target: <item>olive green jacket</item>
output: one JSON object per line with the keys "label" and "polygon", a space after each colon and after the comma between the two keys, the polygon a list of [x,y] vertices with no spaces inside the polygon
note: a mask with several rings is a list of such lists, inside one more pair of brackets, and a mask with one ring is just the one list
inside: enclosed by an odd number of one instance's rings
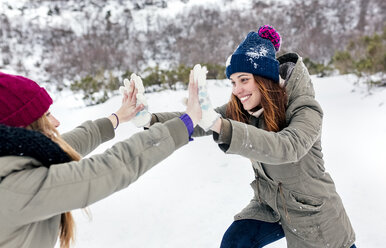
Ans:
{"label": "olive green jacket", "polygon": [[[228,119],[223,120],[220,134],[213,133],[214,140],[219,143],[220,148],[228,154],[237,154],[250,159],[255,173],[255,180],[251,183],[255,196],[251,201],[240,213],[235,216],[235,220],[246,219],[255,219],[270,222],[280,222],[284,230],[288,247],[292,248],[335,247],[349,247],[354,243],[355,235],[340,198],[336,191],[334,183],[329,174],[325,171],[321,145],[321,137],[323,112],[315,98],[313,86],[308,72],[300,57],[296,54],[290,53],[278,58],[282,68],[285,63],[294,62],[293,70],[286,79],[286,90],[288,97],[288,104],[286,112],[287,127],[278,132],[270,132],[263,130],[263,118],[251,116],[247,124]],[[176,113],[159,113],[154,116],[153,121],[165,121],[179,114]],[[202,129],[196,128],[193,134],[197,136],[210,134],[210,132],[205,133]],[[225,118],[226,105],[215,110]]]}
{"label": "olive green jacket", "polygon": [[[128,139],[114,145],[103,153],[76,161],[44,167],[40,162],[31,157],[9,156],[0,157],[0,247],[19,248],[53,248],[57,240],[60,221],[60,214],[75,209],[84,208],[126,187],[147,171],[174,151],[188,142],[188,134],[186,126],[178,117],[165,123],[152,126],[149,130],[138,133]],[[62,137],[80,154],[85,155],[92,151],[100,144],[114,137],[114,130],[111,123],[106,117],[95,121],[87,121]]]}

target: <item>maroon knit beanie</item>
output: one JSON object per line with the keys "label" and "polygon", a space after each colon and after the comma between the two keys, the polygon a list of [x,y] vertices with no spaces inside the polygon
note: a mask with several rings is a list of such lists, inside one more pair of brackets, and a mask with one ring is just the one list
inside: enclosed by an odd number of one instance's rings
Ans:
{"label": "maroon knit beanie", "polygon": [[39,86],[38,84],[31,80],[21,76],[7,74],[0,72],[0,124],[4,124],[9,126],[22,127],[26,127],[41,117],[49,108],[53,101],[45,89]]}

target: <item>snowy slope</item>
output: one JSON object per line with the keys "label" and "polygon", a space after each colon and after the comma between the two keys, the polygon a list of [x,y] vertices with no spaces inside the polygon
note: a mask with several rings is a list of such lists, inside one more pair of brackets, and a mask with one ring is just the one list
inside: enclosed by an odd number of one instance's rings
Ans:
{"label": "snowy slope", "polygon": [[[218,248],[223,234],[232,221],[234,215],[244,207],[252,197],[253,192],[248,183],[254,179],[249,160],[236,155],[224,155],[210,137],[198,138],[172,155],[148,172],[128,188],[92,205],[89,209],[93,217],[91,221],[79,210],[74,211],[77,224],[77,248],[95,247],[168,248]],[[382,192],[386,192],[385,174],[386,120],[386,90],[375,91],[369,96],[364,89],[353,86],[354,77],[348,76],[337,76],[328,78],[313,78],[317,97],[325,112],[322,142],[326,169],[331,173],[356,232],[358,247],[375,248],[382,247],[384,243],[386,224],[385,199]],[[108,115],[117,109],[120,103],[120,98],[116,97],[104,104],[86,108],[79,108],[72,97],[58,98],[51,111],[63,122],[60,131],[64,132],[74,127],[83,120],[96,118]],[[151,112],[185,110],[179,99],[187,95],[186,91],[166,91],[147,95]],[[225,103],[230,95],[231,89],[226,81],[210,81],[209,92],[215,106]],[[128,122],[119,128],[115,139],[99,147],[96,152],[101,152],[114,143],[140,131]],[[286,247],[285,239],[268,247]]]}

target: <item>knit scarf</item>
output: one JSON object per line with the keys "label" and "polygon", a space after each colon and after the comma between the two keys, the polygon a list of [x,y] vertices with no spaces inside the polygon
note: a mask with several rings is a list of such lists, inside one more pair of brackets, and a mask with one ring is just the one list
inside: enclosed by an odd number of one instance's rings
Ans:
{"label": "knit scarf", "polygon": [[68,155],[61,149],[59,145],[54,142],[43,134],[37,131],[28,130],[24,128],[12,127],[0,124],[0,156],[20,156],[31,157],[37,160],[42,163],[46,168],[50,167],[50,165],[55,164],[63,163],[72,161]]}

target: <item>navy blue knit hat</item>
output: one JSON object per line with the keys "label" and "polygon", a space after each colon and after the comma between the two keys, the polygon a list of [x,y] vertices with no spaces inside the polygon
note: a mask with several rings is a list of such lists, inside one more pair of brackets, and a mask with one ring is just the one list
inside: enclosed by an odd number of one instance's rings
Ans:
{"label": "navy blue knit hat", "polygon": [[240,72],[245,72],[264,77],[272,80],[277,83],[279,82],[279,63],[276,59],[275,53],[280,49],[280,41],[281,39],[279,34],[275,29],[268,25],[264,25],[259,28],[258,32],[250,32],[245,39],[241,43],[232,55],[227,59],[226,66],[226,75],[228,79],[233,73]]}

